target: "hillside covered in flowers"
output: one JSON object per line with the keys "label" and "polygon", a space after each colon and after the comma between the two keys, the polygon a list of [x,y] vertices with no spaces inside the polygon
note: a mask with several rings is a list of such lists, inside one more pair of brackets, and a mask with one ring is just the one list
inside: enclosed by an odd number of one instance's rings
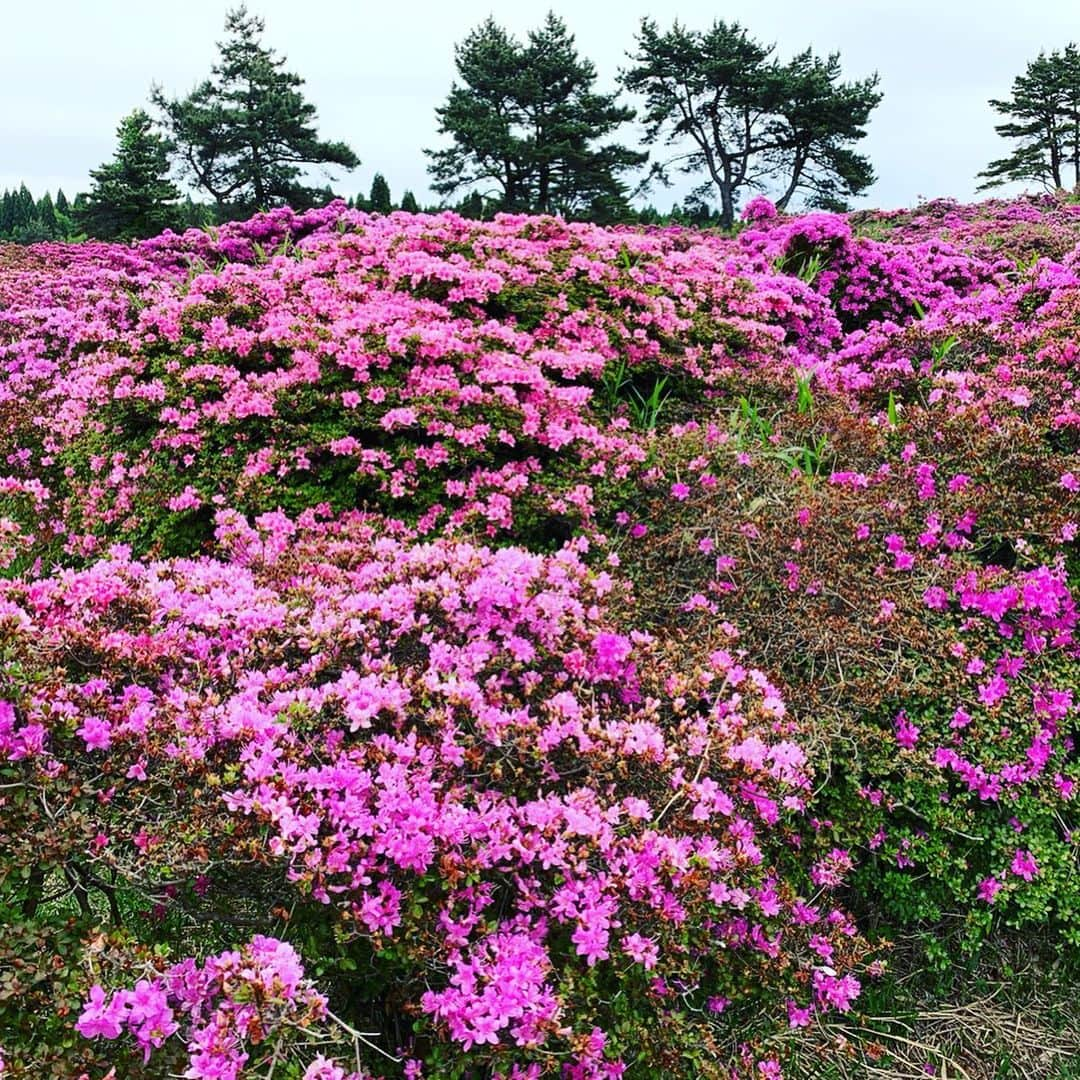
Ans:
{"label": "hillside covered in flowers", "polygon": [[6,1077],[487,1080],[1069,1075],[1080,1019],[1038,988],[1076,986],[1080,920],[1077,583],[1080,576],[1080,206],[1052,200],[928,205],[907,212],[787,217],[757,198],[734,233],[599,227],[528,216],[370,215],[336,205],[124,245],[0,247],[0,1028]]}

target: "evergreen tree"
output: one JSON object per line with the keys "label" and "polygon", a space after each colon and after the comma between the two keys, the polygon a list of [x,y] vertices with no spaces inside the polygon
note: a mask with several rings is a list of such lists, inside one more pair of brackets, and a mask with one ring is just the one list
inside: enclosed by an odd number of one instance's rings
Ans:
{"label": "evergreen tree", "polygon": [[49,238],[56,238],[58,231],[58,224],[53,201],[49,193],[45,192],[36,207],[36,216],[43,230]]}
{"label": "evergreen tree", "polygon": [[465,187],[483,185],[490,191],[493,184],[503,209],[514,210],[528,208],[528,164],[524,133],[518,129],[522,119],[517,99],[522,46],[490,17],[455,47],[456,68],[464,85],[452,84],[446,103],[436,109],[440,134],[447,134],[454,140],[448,149],[426,150],[435,191],[446,197]]}
{"label": "evergreen tree", "polygon": [[998,135],[1016,142],[1013,153],[991,162],[979,176],[982,190],[1010,182],[1035,182],[1048,190],[1070,188],[1080,191],[1080,50],[1071,42],[1062,52],[1040,53],[1013,82],[1011,99],[1003,100],[991,99],[990,104],[995,111],[1010,119],[994,128]]}
{"label": "evergreen tree", "polygon": [[369,211],[386,214],[390,213],[393,208],[389,185],[381,173],[376,173],[371,186],[368,204]]}
{"label": "evergreen tree", "polygon": [[573,217],[584,215],[604,221],[624,216],[628,209],[626,187],[617,177],[643,164],[649,156],[616,143],[594,144],[634,118],[634,110],[616,103],[616,96],[594,93],[595,65],[580,57],[563,21],[550,12],[541,27],[531,32],[523,54],[519,97],[529,134],[527,143],[535,176],[533,207],[540,212],[558,211]]}
{"label": "evergreen tree", "polygon": [[457,209],[459,214],[464,217],[475,220],[483,220],[485,215],[485,202],[479,191],[473,191],[460,203]]}
{"label": "evergreen tree", "polygon": [[180,205],[178,213],[178,227],[182,230],[191,228],[202,229],[216,223],[215,208],[210,204],[194,201],[188,194]]}
{"label": "evergreen tree", "polygon": [[89,235],[97,238],[126,240],[154,235],[178,223],[179,192],[168,177],[171,144],[153,130],[152,119],[143,109],[137,109],[122,120],[117,130],[118,146],[114,159],[90,173],[94,185],[81,204],[76,200],[75,219]]}
{"label": "evergreen tree", "polygon": [[868,158],[852,150],[850,145],[865,137],[870,114],[883,97],[876,89],[877,77],[848,83],[841,82],[840,56],[835,52],[823,60],[807,49],[779,70],[774,92],[774,113],[769,133],[775,145],[763,155],[775,168],[775,175],[786,185],[774,202],[779,210],[785,210],[796,193],[802,192],[812,206],[840,212],[849,208],[849,197],[867,189],[876,178]]}
{"label": "evergreen tree", "polygon": [[405,190],[402,196],[401,205],[401,210],[410,213],[420,213],[420,207],[414,195],[411,190]]}
{"label": "evergreen tree", "polygon": [[445,104],[437,109],[440,133],[451,137],[449,148],[427,151],[434,189],[445,197],[472,188],[495,196],[500,208],[577,216],[618,216],[626,211],[627,190],[621,175],[645,162],[647,156],[614,142],[596,145],[633,117],[633,110],[617,103],[615,96],[595,93],[596,72],[592,62],[579,56],[573,39],[562,20],[550,13],[523,45],[489,18],[456,48],[456,64],[462,83],[453,85]]}
{"label": "evergreen tree", "polygon": [[57,235],[62,238],[70,240],[76,232],[71,205],[62,189],[58,189],[55,204],[55,214],[57,225]]}
{"label": "evergreen tree", "polygon": [[650,142],[662,141],[679,151],[671,161],[655,165],[652,174],[665,182],[672,165],[687,174],[703,173],[708,177],[696,193],[702,196],[713,189],[719,198],[721,224],[728,229],[733,224],[737,201],[745,190],[779,189],[779,204],[784,208],[796,193],[805,192],[812,203],[838,207],[873,183],[874,175],[869,161],[850,147],[866,135],[865,124],[881,99],[876,76],[854,83],[840,83],[839,55],[822,60],[806,49],[786,65],[774,59],[774,48],[756,41],[737,23],[714,22],[707,32],[690,31],[676,22],[670,31],[661,32],[654,20],[642,20],[632,67],[621,75],[624,87],[645,97],[646,138]]}
{"label": "evergreen tree", "polygon": [[27,186],[23,182],[15,198],[14,229],[17,234],[19,229],[29,229],[35,217],[36,204]]}
{"label": "evergreen tree", "polygon": [[10,191],[5,189],[3,195],[0,199],[0,237],[9,238],[13,235],[15,224],[15,195]]}
{"label": "evergreen tree", "polygon": [[320,190],[300,183],[303,165],[337,165],[350,170],[360,164],[356,156],[345,143],[320,141],[315,126],[316,108],[302,96],[303,78],[284,69],[285,59],[260,43],[265,23],[242,6],[228,13],[226,23],[227,40],[218,44],[220,59],[212,68],[212,76],[185,98],[169,100],[158,87],[152,95],[180,152],[185,173],[215,200],[223,217],[240,216],[283,203],[302,208],[319,203]]}

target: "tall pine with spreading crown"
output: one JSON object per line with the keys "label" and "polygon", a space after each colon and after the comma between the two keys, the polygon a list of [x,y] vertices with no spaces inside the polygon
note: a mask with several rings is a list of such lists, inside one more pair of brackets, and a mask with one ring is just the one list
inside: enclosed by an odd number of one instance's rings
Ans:
{"label": "tall pine with spreading crown", "polygon": [[1068,188],[1080,191],[1080,50],[1071,42],[1061,52],[1042,53],[1028,65],[1024,73],[1014,79],[1011,98],[990,100],[990,105],[1007,120],[994,128],[998,134],[1016,143],[1012,153],[989,164],[979,176],[982,190],[1013,182],[1034,182],[1050,191]]}
{"label": "tall pine with spreading crown", "polygon": [[357,167],[359,159],[345,143],[320,140],[315,126],[316,108],[302,95],[303,78],[285,69],[285,59],[260,43],[265,23],[242,6],[228,13],[226,23],[227,40],[219,44],[219,62],[212,67],[212,75],[185,98],[168,99],[160,87],[153,91],[153,102],[163,113],[164,121],[179,152],[183,171],[194,184],[213,197],[221,217],[242,217],[283,203],[302,208],[323,202],[323,189],[302,183],[306,166],[338,166],[348,170]]}
{"label": "tall pine with spreading crown", "polygon": [[669,31],[661,31],[654,20],[642,20],[632,66],[621,75],[625,88],[645,98],[644,118],[648,142],[669,145],[674,156],[653,166],[653,176],[666,183],[671,169],[705,178],[695,194],[700,199],[710,195],[719,200],[721,225],[731,227],[740,198],[749,191],[775,192],[781,210],[800,192],[813,206],[843,210],[849,198],[865,190],[875,180],[870,161],[852,147],[865,136],[870,114],[881,100],[877,77],[842,83],[838,53],[823,59],[807,49],[785,64],[774,58],[775,49],[754,39],[742,25],[717,20],[705,31],[692,31],[676,22]]}

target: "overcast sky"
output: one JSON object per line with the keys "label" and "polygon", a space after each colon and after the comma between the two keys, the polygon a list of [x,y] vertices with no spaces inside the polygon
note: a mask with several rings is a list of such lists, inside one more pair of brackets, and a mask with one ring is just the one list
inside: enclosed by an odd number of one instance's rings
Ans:
{"label": "overcast sky", "polygon": [[[582,54],[595,61],[601,89],[612,88],[642,15],[703,29],[716,17],[743,22],[758,39],[776,43],[782,59],[810,44],[818,53],[840,50],[845,76],[856,78],[879,72],[885,100],[873,115],[864,145],[881,177],[862,204],[892,208],[933,196],[973,197],[976,173],[1003,150],[987,98],[1007,95],[1012,80],[1041,49],[1054,49],[1080,37],[1080,0],[802,0],[578,0],[575,4],[546,0],[251,0],[249,7],[267,20],[265,42],[287,56],[290,68],[306,78],[306,92],[318,109],[321,135],[348,142],[363,160],[360,170],[337,178],[336,191],[367,191],[374,171],[384,172],[395,196],[410,187],[423,202],[428,193],[422,147],[437,145],[434,112],[454,78],[453,45],[489,14],[520,35],[538,24],[550,7],[566,19]],[[49,0],[41,5],[0,0],[0,188],[25,181],[36,196],[62,185],[69,197],[88,186],[87,171],[112,156],[116,124],[132,108],[145,104],[153,81],[180,96],[210,72],[229,3],[216,0]],[[654,199],[661,208],[673,200],[663,190]]]}

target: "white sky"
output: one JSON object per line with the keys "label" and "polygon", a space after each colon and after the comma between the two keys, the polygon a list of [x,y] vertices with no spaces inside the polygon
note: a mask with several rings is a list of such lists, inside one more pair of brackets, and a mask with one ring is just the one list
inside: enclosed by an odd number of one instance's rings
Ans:
{"label": "white sky", "polygon": [[[267,20],[265,42],[287,56],[290,68],[306,79],[306,94],[318,107],[320,135],[349,143],[364,162],[352,175],[337,175],[336,191],[366,191],[376,170],[385,173],[395,198],[411,187],[423,203],[428,195],[423,147],[436,145],[434,106],[442,102],[454,76],[453,45],[489,14],[520,35],[540,22],[549,7],[564,17],[582,53],[597,64],[600,89],[611,89],[642,15],[703,29],[716,17],[740,21],[760,40],[777,43],[782,59],[809,44],[820,54],[839,49],[847,78],[880,72],[884,101],[873,115],[864,148],[881,177],[863,204],[893,208],[938,195],[972,198],[976,173],[1007,147],[993,132],[995,117],[986,99],[1007,94],[1012,80],[1041,49],[1054,49],[1080,38],[1080,0],[791,0],[624,0],[515,0],[383,0],[251,0],[249,7]],[[145,105],[153,81],[177,97],[210,72],[229,0],[48,0],[40,5],[19,0],[0,0],[0,189],[25,181],[36,196],[62,185],[69,197],[88,186],[87,172],[112,156],[116,124],[132,108]],[[663,209],[683,192],[658,190],[653,200]]]}

